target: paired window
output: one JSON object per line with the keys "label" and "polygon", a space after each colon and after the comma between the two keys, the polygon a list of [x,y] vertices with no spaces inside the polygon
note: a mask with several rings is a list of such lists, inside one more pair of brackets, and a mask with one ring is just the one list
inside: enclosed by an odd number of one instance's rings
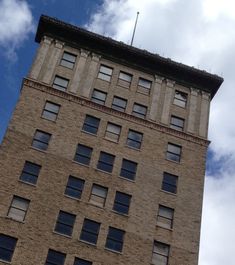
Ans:
{"label": "paired window", "polygon": [[177,192],[177,187],[178,177],[169,173],[164,172],[163,177],[162,186],[162,190],[172,193],[176,194]]}
{"label": "paired window", "polygon": [[14,251],[16,246],[17,240],[16,238],[2,234],[0,234],[0,260],[6,261],[7,262],[11,262]]}
{"label": "paired window", "polygon": [[107,66],[103,65],[101,65],[100,68],[98,75],[98,78],[106,81],[110,82],[113,70],[113,69]]}
{"label": "paired window", "polygon": [[90,161],[93,149],[87,146],[80,144],[78,144],[76,152],[74,159],[76,161],[82,164],[89,165],[90,163]]}
{"label": "paired window", "polygon": [[60,211],[56,222],[55,231],[61,234],[67,235],[70,236],[72,235],[73,228],[76,217],[76,216],[67,212],[61,211]]}
{"label": "paired window", "polygon": [[29,205],[30,201],[26,199],[17,196],[13,196],[12,202],[8,212],[8,217],[9,217],[15,220],[20,221],[24,221]]}
{"label": "paired window", "polygon": [[77,56],[73,54],[66,52],[64,52],[63,55],[63,57],[62,57],[60,65],[64,66],[68,68],[73,69],[76,59]]}
{"label": "paired window", "polygon": [[114,210],[119,213],[124,214],[128,214],[129,210],[129,208],[131,200],[131,196],[127,194],[120,192],[117,191],[116,194],[114,202],[113,209]]}
{"label": "paired window", "polygon": [[106,138],[115,142],[118,142],[119,140],[120,135],[121,131],[121,126],[118,125],[113,123],[108,122],[107,125],[107,126],[105,134],[105,138]]}
{"label": "paired window", "polygon": [[145,118],[147,113],[147,107],[139,104],[138,103],[134,103],[132,114],[137,117],[141,118]]}
{"label": "paired window", "polygon": [[119,110],[117,111],[125,112],[127,103],[127,100],[116,96],[114,96],[112,105],[112,109]]}
{"label": "paired window", "polygon": [[171,116],[170,126],[171,128],[179,131],[183,131],[184,127],[184,119],[174,116]]}
{"label": "paired window", "polygon": [[143,137],[143,134],[142,133],[131,130],[129,130],[127,140],[127,145],[130,147],[137,148],[135,149],[140,149]]}
{"label": "paired window", "polygon": [[75,258],[74,264],[72,265],[92,265],[92,262],[82,259],[78,258]]}
{"label": "paired window", "polygon": [[161,205],[159,205],[158,213],[157,218],[157,225],[162,227],[165,228],[171,229],[173,225],[173,221],[174,209]]}
{"label": "paired window", "polygon": [[24,167],[20,177],[20,181],[21,180],[28,183],[35,184],[37,183],[37,180],[40,172],[41,166],[30,162],[26,161],[24,165]]}
{"label": "paired window", "polygon": [[100,119],[89,115],[86,115],[82,130],[89,133],[96,135],[97,133],[100,121]]}
{"label": "paired window", "polygon": [[122,164],[120,175],[121,176],[130,180],[134,180],[136,175],[137,165],[137,163],[129,160],[123,159]]}
{"label": "paired window", "polygon": [[46,119],[51,121],[55,121],[57,118],[59,112],[60,106],[60,105],[50,102],[47,101],[44,107],[43,114],[42,112],[42,117]]}
{"label": "paired window", "polygon": [[66,254],[53,250],[49,249],[45,265],[64,265],[65,260],[66,256]]}
{"label": "paired window", "polygon": [[125,231],[116,228],[110,227],[109,228],[108,234],[107,236],[106,243],[105,247],[111,250],[118,251],[118,252],[122,252]]}
{"label": "paired window", "polygon": [[100,154],[99,160],[97,166],[98,169],[111,173],[113,169],[114,159],[115,161],[115,156],[111,154],[104,152],[101,151]]}
{"label": "paired window", "polygon": [[169,160],[177,162],[180,162],[181,155],[181,151],[182,147],[181,146],[170,143],[168,143],[166,158]]}
{"label": "paired window", "polygon": [[35,131],[37,132],[35,132],[32,144],[32,146],[38,149],[43,150],[47,150],[51,136],[51,134],[38,130]]}
{"label": "paired window", "polygon": [[103,207],[104,207],[108,191],[109,190],[105,187],[95,184],[93,184],[90,198],[90,202],[98,206]]}
{"label": "paired window", "polygon": [[132,80],[132,75],[125,72],[120,71],[118,80],[118,84],[125,87],[129,88],[131,84]]}
{"label": "paired window", "polygon": [[180,91],[177,91],[176,89],[173,103],[178,106],[185,108],[186,107],[187,99],[187,94]]}
{"label": "paired window", "polygon": [[58,90],[62,91],[66,91],[66,90],[68,86],[69,80],[65,78],[63,78],[59,76],[55,76],[55,77],[52,87]]}
{"label": "paired window", "polygon": [[71,176],[69,176],[67,184],[65,191],[65,194],[71,197],[78,199],[82,198],[81,197],[84,186],[85,181],[81,179]]}
{"label": "paired window", "polygon": [[94,220],[85,219],[83,225],[80,237],[80,241],[81,240],[88,242],[92,244],[96,244],[98,239],[98,236],[100,228],[100,223],[93,221]]}
{"label": "paired window", "polygon": [[152,83],[152,82],[148,80],[143,78],[139,78],[138,85],[138,90],[147,94],[151,93],[150,92],[151,87]]}
{"label": "paired window", "polygon": [[170,246],[166,244],[156,241],[154,243],[153,249],[152,264],[157,265],[166,265],[168,264],[169,250]]}
{"label": "paired window", "polygon": [[107,93],[96,89],[94,89],[92,94],[91,101],[101,105],[105,105],[106,97],[107,97]]}

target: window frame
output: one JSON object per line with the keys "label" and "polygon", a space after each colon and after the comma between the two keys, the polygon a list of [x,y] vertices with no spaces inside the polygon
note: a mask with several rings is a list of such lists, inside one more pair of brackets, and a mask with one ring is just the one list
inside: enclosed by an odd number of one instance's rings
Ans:
{"label": "window frame", "polygon": [[[112,173],[115,160],[115,155],[102,151],[100,151],[99,159],[97,165],[97,169],[98,169],[105,172],[110,173]],[[107,161],[109,162],[105,161],[105,160],[108,156],[108,160],[113,160],[111,162]],[[105,170],[106,166],[111,168],[109,169],[111,170]],[[104,168],[103,166],[104,164]],[[106,158],[105,157],[106,155]]]}
{"label": "window frame", "polygon": [[[45,263],[45,265],[64,265],[66,257],[66,254],[52,249],[49,249],[48,252],[47,257]],[[57,253],[60,257],[61,260],[61,258],[63,259],[58,262],[60,263],[54,263],[53,259],[52,261],[51,258],[53,258],[48,256],[53,255],[57,255]],[[58,259],[58,256],[55,258]],[[47,259],[49,259],[50,257],[50,260]]]}
{"label": "window frame", "polygon": [[[162,190],[169,193],[173,194],[177,194],[178,186],[178,176],[172,174],[167,172],[163,172],[163,176],[161,190]],[[171,181],[165,179],[168,177],[169,177],[173,179],[174,179],[175,184],[169,182]],[[166,188],[167,186],[171,188]]]}
{"label": "window frame", "polygon": [[[131,201],[132,196],[123,192],[117,191],[116,190],[113,206],[113,210],[118,213],[124,215],[128,215],[129,213],[129,212]],[[124,202],[120,200],[119,201],[118,195],[124,196],[128,199],[128,203],[127,204]],[[118,210],[118,206],[120,206],[127,209],[126,211],[122,211]]]}
{"label": "window frame", "polygon": [[[25,219],[27,214],[30,202],[30,200],[24,198],[16,195],[13,195],[13,197],[11,201],[11,203],[8,210],[7,216],[12,219],[20,222],[24,222]],[[25,203],[25,208],[21,208],[20,206],[13,205],[13,204],[17,199],[22,202]],[[10,211],[14,211],[15,210],[23,213],[23,218],[18,218],[22,216],[19,215],[18,217],[13,217],[13,213]],[[15,216],[17,216],[16,213]]]}
{"label": "window frame", "polygon": [[[133,148],[138,150],[142,148],[141,147],[143,139],[143,133],[130,129],[129,129],[127,137],[126,145],[129,147]],[[138,137],[139,138],[140,136],[141,140],[137,140],[133,138],[133,139],[128,135],[131,133],[136,134]]]}
{"label": "window frame", "polygon": [[[138,82],[138,92],[142,92],[146,94],[150,94],[152,85],[152,81],[142,77],[139,77]],[[144,83],[148,83],[149,85],[150,86],[144,85]]]}
{"label": "window frame", "polygon": [[[52,86],[53,88],[63,92],[66,92],[67,89],[69,84],[69,79],[62,77],[58,75],[55,75],[55,76]],[[65,83],[67,83],[66,85],[62,85],[58,83],[54,83],[56,82],[56,80],[60,81],[59,80]]]}
{"label": "window frame", "polygon": [[[71,175],[69,175],[65,190],[64,195],[71,198],[76,199],[81,199],[82,193],[84,188],[85,182],[86,181],[80,178],[75,177]],[[69,181],[72,181],[72,178],[74,181],[81,182],[78,184],[81,184],[81,187],[76,187],[69,184]],[[78,196],[73,196],[71,193],[69,194],[68,190],[75,190],[73,191],[78,192]],[[67,190],[67,194],[66,192]]]}
{"label": "window frame", "polygon": [[[106,207],[105,206],[106,201],[108,192],[108,188],[95,183],[93,183],[91,190],[89,202],[93,204],[94,205],[98,206],[102,208]],[[95,191],[93,191],[94,188],[103,190],[102,192],[106,193],[105,194],[104,196],[98,195],[100,194],[95,193]],[[92,197],[97,198],[97,197],[103,200],[101,204],[99,201],[98,201],[94,199],[95,200],[91,199],[94,198]]]}
{"label": "window frame", "polygon": [[[168,142],[166,155],[166,159],[170,161],[177,162],[175,163],[180,163],[182,154],[182,146]],[[171,148],[179,150],[176,152],[174,152],[171,150],[168,149],[173,149]]]}
{"label": "window frame", "polygon": [[[10,263],[12,260],[17,243],[18,239],[14,237],[1,233],[0,234],[0,261],[1,261],[5,262]],[[6,244],[6,240],[8,240],[7,244],[4,245],[3,243],[4,240]],[[10,258],[6,258],[6,251],[8,254],[7,256]],[[9,247],[9,240],[11,240],[10,245]],[[4,251],[5,253],[5,254],[1,252]],[[1,256],[2,254],[2,258]],[[5,246],[6,245],[8,246]]]}
{"label": "window frame", "polygon": [[[112,77],[113,72],[113,68],[109,66],[102,64],[101,64],[99,68],[99,70],[97,78],[107,82],[110,82]],[[107,70],[111,72],[112,73],[107,73]],[[105,70],[102,70],[103,69]]]}
{"label": "window frame", "polygon": [[[169,260],[170,246],[170,245],[160,242],[155,240],[153,245],[152,258],[152,264],[154,265],[158,265],[158,263],[154,263],[153,260],[154,255],[157,256],[163,257],[166,258],[166,263],[163,265],[168,265]],[[159,250],[157,251],[155,251],[155,248],[157,248],[157,245],[167,247],[167,253],[168,251],[167,255],[162,254]]]}
{"label": "window frame", "polygon": [[[132,115],[139,118],[146,119],[148,109],[147,106],[134,102],[136,103],[133,104]],[[140,112],[135,110],[135,107],[140,107],[144,109],[145,109],[145,113]]]}
{"label": "window frame", "polygon": [[[36,129],[34,134],[32,143],[32,147],[38,150],[45,151],[48,149],[49,143],[51,139],[52,135],[52,134],[46,132],[38,129]],[[45,137],[49,139],[47,141],[42,139],[42,138],[46,138]],[[45,147],[40,147],[40,146],[44,146]],[[39,136],[40,135],[42,136]]]}
{"label": "window frame", "polygon": [[[89,166],[90,164],[91,159],[93,150],[94,149],[90,147],[82,144],[78,144],[76,150],[74,158],[74,161],[82,165],[84,165]],[[79,147],[81,147],[87,149],[86,152],[88,151],[91,154],[89,155],[88,155],[81,153],[78,152]],[[75,158],[80,157],[83,159],[85,159],[83,158],[87,159],[88,162],[87,163],[83,163],[82,160],[78,161],[80,160]]]}
{"label": "window frame", "polygon": [[[94,116],[87,114],[86,114],[83,125],[82,130],[84,132],[88,133],[92,135],[97,135],[99,127],[100,122],[100,118],[98,118]],[[94,120],[97,124],[91,123],[93,122],[88,121],[88,119]],[[87,131],[87,128],[90,128],[94,129],[95,132],[92,132],[92,130],[89,131],[89,129]]]}
{"label": "window frame", "polygon": [[[127,99],[122,98],[117,96],[114,96],[113,99],[111,108],[118,111],[123,112],[127,111],[126,110],[127,104]],[[123,103],[121,104],[119,104],[113,101],[119,101]],[[125,105],[123,108],[122,104]]]}
{"label": "window frame", "polygon": [[[92,102],[100,105],[103,106],[105,105],[107,97],[107,92],[105,92],[101,90],[96,89],[94,88],[91,96],[91,100]],[[105,99],[101,99],[97,97],[94,97],[94,93],[101,94],[99,95],[103,94],[104,98]]]}
{"label": "window frame", "polygon": [[[37,182],[42,166],[35,163],[33,163],[29,161],[25,161],[24,166],[22,170],[21,174],[19,178],[20,181],[33,185],[36,185],[37,183]],[[36,166],[37,168],[38,173],[37,175],[29,171],[28,170],[30,169],[27,169],[27,172],[26,169],[27,165],[29,167]],[[25,176],[23,179],[23,174],[25,174],[31,178],[31,175],[35,181],[30,181],[25,178]]]}
{"label": "window frame", "polygon": [[[57,214],[56,224],[55,222],[54,232],[65,236],[72,237],[73,230],[75,221],[76,219],[76,215],[66,212],[62,210],[60,210],[58,216]],[[63,229],[64,228],[68,228],[68,232],[67,233],[62,231]],[[67,218],[67,217],[71,219],[72,220],[66,221],[67,220],[63,220]]]}
{"label": "window frame", "polygon": [[[174,213],[174,209],[163,205],[161,204],[159,204],[157,216],[157,225],[163,228],[170,229],[174,228],[173,227]],[[160,213],[161,209],[170,210],[167,212],[171,214],[171,217],[164,216],[164,214]],[[162,222],[158,219],[163,219],[165,221],[167,222]],[[170,223],[168,226],[168,222]]]}
{"label": "window frame", "polygon": [[75,257],[73,265],[92,265],[92,262],[87,260],[82,259],[77,257]]}
{"label": "window frame", "polygon": [[[58,104],[54,103],[50,101],[46,101],[43,109],[41,117],[45,119],[50,121],[54,121],[54,123],[57,119],[59,112],[61,106]],[[47,104],[50,104],[58,107],[58,112],[57,112],[50,110],[46,109]],[[48,117],[46,117],[45,113],[53,114],[51,115],[53,116],[54,114],[55,118],[53,119],[52,119]]]}
{"label": "window frame", "polygon": [[[98,240],[99,233],[101,224],[100,223],[90,219],[86,218],[85,217],[82,228],[80,235],[80,240],[88,243],[89,244],[96,245]],[[84,235],[86,235],[86,234],[90,235],[95,236],[95,238],[94,242],[89,241],[85,239],[84,240]],[[93,225],[97,225],[96,229],[94,230],[89,229],[84,227],[86,224],[86,222],[91,224]]]}
{"label": "window frame", "polygon": [[174,94],[173,104],[182,108],[186,108],[187,104],[188,96],[188,94],[179,90],[175,90],[175,96]]}
{"label": "window frame", "polygon": [[[120,174],[120,177],[124,178],[131,181],[135,181],[137,170],[138,163],[124,158],[123,157],[122,162]],[[134,166],[135,164],[135,172],[127,169],[128,168],[123,168],[124,163],[129,163],[133,165]],[[134,175],[132,176],[134,177],[130,177],[132,178],[122,175],[122,172],[127,172],[129,174],[130,172],[130,176]],[[132,174],[133,172],[134,174]]]}
{"label": "window frame", "polygon": [[[172,115],[170,121],[170,128],[180,131],[184,131],[184,127],[185,119]],[[177,121],[182,123],[182,125],[177,124]]]}
{"label": "window frame", "polygon": [[[109,226],[108,234],[107,234],[105,246],[106,249],[117,252],[122,253],[124,242],[125,231],[124,230]],[[115,238],[110,234],[113,232],[120,232],[122,233],[118,236],[121,237],[121,239]],[[120,249],[114,248],[113,249],[110,245],[111,242],[111,246],[112,245],[116,243],[121,245],[121,247]]]}
{"label": "window frame", "polygon": [[[62,56],[61,58],[60,65],[69,69],[73,69],[75,65],[77,57],[78,56],[74,54],[67,51],[64,51]],[[74,57],[74,61],[72,61],[68,59],[64,58],[65,53],[66,54],[72,57]],[[71,67],[69,66],[67,65],[71,65]]]}
{"label": "window frame", "polygon": [[[120,125],[110,122],[107,122],[107,124],[105,132],[105,138],[114,142],[118,142],[119,140],[122,128]],[[115,132],[109,130],[109,126],[111,126],[115,127],[119,129],[119,133],[115,133]],[[115,136],[113,137],[109,137],[109,134],[113,136]],[[116,136],[116,139],[115,137]]]}
{"label": "window frame", "polygon": [[[129,88],[131,85],[133,77],[133,75],[129,73],[122,71],[120,71],[118,77],[118,85],[124,87]],[[128,78],[122,77],[122,75],[128,77],[130,78]]]}

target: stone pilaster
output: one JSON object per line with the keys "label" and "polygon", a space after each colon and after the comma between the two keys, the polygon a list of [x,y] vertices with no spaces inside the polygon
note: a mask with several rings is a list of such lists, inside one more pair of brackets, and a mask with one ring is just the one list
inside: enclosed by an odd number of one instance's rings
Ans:
{"label": "stone pilaster", "polygon": [[200,115],[199,130],[199,136],[207,138],[208,130],[209,111],[210,107],[210,94],[203,91],[202,92],[201,109]]}
{"label": "stone pilaster", "polygon": [[199,90],[192,88],[191,89],[190,99],[189,114],[188,119],[187,132],[191,133],[195,133],[196,129],[196,120],[197,112],[198,96]]}

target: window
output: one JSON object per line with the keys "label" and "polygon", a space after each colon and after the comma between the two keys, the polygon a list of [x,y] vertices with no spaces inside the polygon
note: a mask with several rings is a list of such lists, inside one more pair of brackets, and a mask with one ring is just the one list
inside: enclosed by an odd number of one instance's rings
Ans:
{"label": "window", "polygon": [[116,194],[114,202],[113,209],[114,210],[119,213],[124,214],[128,214],[129,210],[129,208],[131,200],[131,196],[127,194],[120,192],[117,191]]}
{"label": "window", "polygon": [[50,102],[47,101],[44,108],[42,115],[42,117],[48,120],[55,121],[57,118],[59,112],[60,106],[60,105]]}
{"label": "window", "polygon": [[78,144],[76,152],[74,159],[76,161],[82,164],[89,165],[90,163],[91,156],[93,149],[84,145]]}
{"label": "window", "polygon": [[126,107],[127,103],[127,100],[119,97],[114,96],[112,105],[112,109],[119,110],[117,111],[125,112]]}
{"label": "window", "polygon": [[107,97],[107,93],[96,89],[94,89],[92,95],[91,101],[101,105],[105,105],[106,97]]}
{"label": "window", "polygon": [[40,172],[41,166],[30,162],[26,161],[24,165],[24,167],[20,177],[20,181],[21,180],[28,183],[35,184],[36,184],[38,177]]}
{"label": "window", "polygon": [[129,160],[123,159],[122,164],[121,173],[120,171],[120,176],[121,176],[130,180],[134,180],[136,175],[137,165],[137,163]]}
{"label": "window", "polygon": [[91,202],[96,205],[102,207],[104,207],[107,195],[108,189],[105,187],[99,185],[93,184],[90,198],[90,202]]}
{"label": "window", "polygon": [[53,250],[49,249],[45,265],[64,265],[65,260],[66,256],[66,254]]}
{"label": "window", "polygon": [[113,69],[107,66],[101,65],[100,68],[98,75],[98,79],[99,78],[106,81],[110,82],[112,74]]}
{"label": "window", "polygon": [[170,125],[171,128],[179,131],[183,131],[184,127],[184,119],[174,116],[171,116],[171,120]]}
{"label": "window", "polygon": [[119,74],[118,84],[125,87],[129,88],[131,84],[132,79],[132,75],[121,71]]}
{"label": "window", "polygon": [[52,87],[58,90],[65,91],[66,91],[69,81],[70,80],[57,76],[55,78],[52,86],[54,86]]}
{"label": "window", "polygon": [[138,85],[138,90],[145,93],[149,94],[150,92],[151,87],[152,83],[152,82],[143,78],[139,78]]}
{"label": "window", "polygon": [[115,156],[108,153],[102,152],[100,152],[99,162],[98,160],[97,168],[104,171],[109,172],[111,173],[113,169],[113,167]]}
{"label": "window", "polygon": [[107,125],[106,131],[105,134],[105,138],[106,138],[115,142],[118,142],[119,140],[119,138],[121,130],[121,126],[108,122]]}
{"label": "window", "polygon": [[167,153],[166,157],[169,161],[170,160],[177,162],[180,162],[181,154],[181,148],[183,147],[174,144],[168,143]]}
{"label": "window", "polygon": [[69,176],[67,184],[65,191],[65,194],[69,196],[80,200],[81,196],[84,186],[85,181],[81,179],[71,176]]}
{"label": "window", "polygon": [[17,240],[16,238],[2,234],[0,234],[0,260],[6,261],[7,262],[11,262],[14,251],[16,246]]}
{"label": "window", "polygon": [[98,236],[100,227],[100,223],[87,219],[85,219],[83,225],[82,232],[81,230],[80,240],[83,240],[90,243],[95,244],[97,243]]}
{"label": "window", "polygon": [[155,241],[154,244],[153,249],[152,264],[157,265],[166,265],[168,264],[169,250],[169,245],[159,242]]}
{"label": "window", "polygon": [[136,103],[134,103],[132,114],[137,117],[144,118],[146,117],[147,109],[147,107]]}
{"label": "window", "polygon": [[105,247],[111,250],[118,251],[118,252],[122,252],[124,237],[125,231],[116,228],[110,227],[109,226],[109,231],[107,236],[106,243]]}
{"label": "window", "polygon": [[74,264],[72,265],[92,265],[92,262],[82,259],[78,258],[75,258]]}
{"label": "window", "polygon": [[62,211],[60,211],[56,222],[55,231],[61,234],[67,235],[70,236],[72,235],[73,228],[76,216],[72,214]]}
{"label": "window", "polygon": [[185,108],[186,107],[187,99],[187,94],[180,91],[175,91],[175,94],[173,103],[178,106]]}
{"label": "window", "polygon": [[89,133],[96,135],[97,133],[100,121],[100,119],[89,115],[86,115],[86,116],[83,126],[82,130]]}
{"label": "window", "polygon": [[29,204],[30,201],[26,199],[17,196],[13,196],[13,201],[12,199],[11,205],[8,212],[8,217],[10,217],[18,221],[24,221],[27,211]]}
{"label": "window", "polygon": [[33,140],[32,145],[34,147],[41,150],[47,150],[48,146],[51,136],[51,134],[38,130],[36,130]]}
{"label": "window", "polygon": [[143,136],[143,134],[142,133],[131,130],[130,129],[128,133],[127,144],[130,148],[131,147],[138,149],[140,149]]}
{"label": "window", "polygon": [[164,228],[168,228],[171,229],[173,224],[173,221],[174,209],[160,205],[159,206],[157,220],[157,225],[158,225]]}
{"label": "window", "polygon": [[60,62],[61,65],[71,69],[73,69],[76,59],[76,55],[70,54],[72,53],[65,52],[64,51],[63,56],[61,60],[61,64]]}
{"label": "window", "polygon": [[177,191],[177,187],[178,177],[169,173],[164,172],[163,176],[162,189],[163,190],[171,193],[175,193],[176,195]]}

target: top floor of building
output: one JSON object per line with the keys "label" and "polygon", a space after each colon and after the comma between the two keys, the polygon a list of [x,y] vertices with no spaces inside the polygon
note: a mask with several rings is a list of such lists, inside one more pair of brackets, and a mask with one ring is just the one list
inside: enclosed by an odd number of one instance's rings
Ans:
{"label": "top floor of building", "polygon": [[67,93],[91,100],[96,103],[167,127],[198,137],[207,139],[210,102],[223,81],[221,77],[190,67],[130,46],[48,17],[42,16],[39,23],[36,40],[40,45],[28,77]]}

